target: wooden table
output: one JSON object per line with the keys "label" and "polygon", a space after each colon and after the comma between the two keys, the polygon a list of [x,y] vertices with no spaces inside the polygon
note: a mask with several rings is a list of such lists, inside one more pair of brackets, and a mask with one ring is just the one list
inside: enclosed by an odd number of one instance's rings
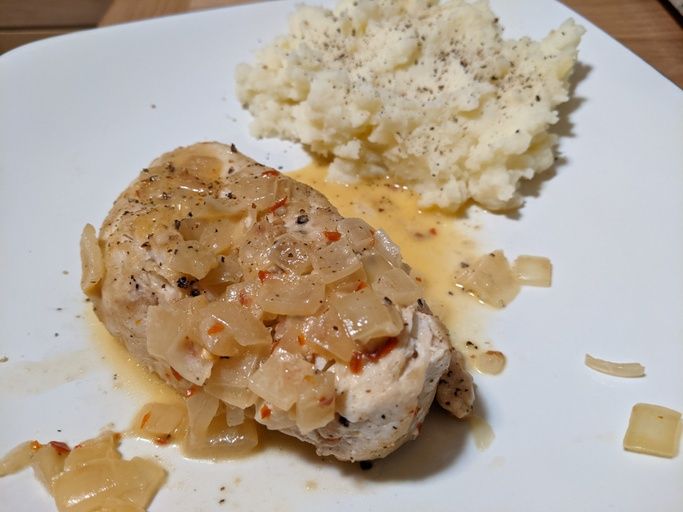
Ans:
{"label": "wooden table", "polygon": [[[164,15],[249,2],[254,0],[49,0],[0,0],[0,52],[7,50],[35,39],[97,25],[102,26]],[[665,0],[562,0],[565,4],[579,13],[629,48],[683,89],[683,17]],[[683,0],[671,0],[680,5]]]}

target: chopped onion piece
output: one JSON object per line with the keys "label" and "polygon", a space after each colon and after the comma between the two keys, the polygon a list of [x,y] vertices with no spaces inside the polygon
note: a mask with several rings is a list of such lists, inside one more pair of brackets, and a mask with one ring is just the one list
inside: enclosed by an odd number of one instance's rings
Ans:
{"label": "chopped onion piece", "polygon": [[258,434],[253,420],[246,419],[238,426],[228,426],[225,414],[218,414],[208,426],[204,435],[200,436],[188,436],[184,449],[185,455],[198,458],[213,459],[238,456],[252,450],[258,443]]}
{"label": "chopped onion piece", "polygon": [[[198,323],[199,333],[199,340],[203,347],[216,356],[225,357],[230,357],[239,355],[243,350],[242,346],[235,340],[232,329],[228,328],[225,322],[212,315],[210,310],[206,309],[201,311]],[[248,310],[245,309],[245,313],[251,316]],[[212,303],[210,306],[217,303]]]}
{"label": "chopped onion piece", "polygon": [[203,218],[215,216],[226,216],[231,217],[240,216],[248,210],[249,203],[227,193],[225,193],[216,198],[210,196],[205,199],[206,203],[205,208],[196,214],[192,214]]}
{"label": "chopped onion piece", "polygon": [[643,403],[639,403],[633,406],[630,418],[628,428],[623,441],[624,448],[630,451],[671,458],[677,454],[681,430],[681,412],[657,405]]}
{"label": "chopped onion piece", "polygon": [[113,459],[120,459],[121,457],[117,449],[119,440],[118,435],[110,431],[108,431],[95,438],[87,440],[75,446],[67,456],[64,462],[64,470],[68,471],[86,464],[96,459],[108,458]]}
{"label": "chopped onion piece", "polygon": [[256,369],[261,357],[252,351],[241,356],[222,359],[216,362],[211,375],[204,386],[204,390],[209,394],[235,407],[246,408],[255,403],[256,395],[247,388],[249,384],[249,378]]}
{"label": "chopped onion piece", "polygon": [[257,304],[256,300],[259,286],[255,282],[243,281],[242,282],[230,285],[226,289],[224,295],[221,300],[238,303],[243,306],[248,307],[253,316],[259,319],[263,320],[264,316],[262,308]]}
{"label": "chopped onion piece", "polygon": [[193,216],[194,217],[187,217],[181,220],[177,224],[177,229],[184,241],[195,241],[199,240],[207,225],[207,223]]}
{"label": "chopped onion piece", "polygon": [[220,385],[236,387],[247,388],[249,384],[249,378],[258,367],[261,357],[258,353],[248,352],[241,356],[227,359],[220,359],[215,365],[211,376],[206,385]]}
{"label": "chopped onion piece", "polygon": [[316,317],[308,317],[304,322],[301,331],[301,335],[298,340],[298,344],[313,343],[316,347],[315,353],[321,351],[317,349],[322,349],[322,354],[330,359],[334,359],[348,363],[356,350],[356,346],[352,339],[347,334],[342,321],[334,307],[330,307],[325,313]]}
{"label": "chopped onion piece", "polygon": [[172,271],[190,275],[198,279],[202,279],[214,268],[218,265],[219,259],[209,250],[204,248],[196,241],[185,241],[178,244],[172,256],[168,262],[168,266]]}
{"label": "chopped onion piece", "polygon": [[252,309],[243,306],[236,302],[222,300],[213,302],[199,312],[198,321],[199,340],[208,351],[217,356],[236,356],[243,352],[245,347],[257,345],[270,346],[272,339],[270,331],[261,321],[254,316]]}
{"label": "chopped onion piece", "polygon": [[268,269],[273,263],[271,259],[272,246],[280,236],[284,233],[284,228],[280,225],[275,225],[269,221],[268,217],[264,217],[248,229],[244,234],[239,247],[239,261],[242,268],[245,272],[254,274],[260,270]]}
{"label": "chopped onion piece", "polygon": [[219,254],[225,252],[231,247],[232,241],[232,234],[235,230],[235,223],[231,220],[222,218],[214,221],[207,222],[204,230],[203,230],[199,239],[200,244],[214,254]]}
{"label": "chopped onion piece", "polygon": [[18,445],[3,457],[0,460],[0,478],[20,471],[29,466],[34,455],[40,446],[40,444],[36,441],[28,441]]}
{"label": "chopped onion piece", "polygon": [[595,358],[588,354],[585,354],[585,364],[590,368],[606,374],[619,377],[632,378],[641,377],[645,375],[645,369],[640,363],[619,363]]}
{"label": "chopped onion piece", "polygon": [[220,159],[213,156],[196,154],[197,153],[190,153],[179,157],[175,163],[176,167],[185,171],[191,175],[199,178],[203,181],[213,181],[219,179],[223,164]]}
{"label": "chopped onion piece", "polygon": [[243,424],[245,420],[245,416],[244,409],[238,407],[227,405],[225,409],[226,409],[226,416],[225,416],[227,427],[234,427]]}
{"label": "chopped onion piece", "polygon": [[323,280],[326,284],[335,282],[348,276],[359,270],[362,266],[360,259],[355,254],[351,246],[341,240],[320,248],[313,254],[313,266]]}
{"label": "chopped onion piece", "polygon": [[270,249],[269,255],[271,262],[284,270],[300,275],[307,274],[312,270],[312,266],[310,256],[309,242],[302,240],[291,234],[287,233],[279,237],[274,243]]}
{"label": "chopped onion piece", "polygon": [[208,305],[205,309],[206,314],[214,319],[214,326],[216,321],[225,326],[235,340],[241,345],[247,347],[254,345],[270,345],[272,341],[272,337],[270,331],[259,319],[255,318],[250,310],[236,302],[221,301],[217,301]]}
{"label": "chopped onion piece", "polygon": [[142,459],[122,460],[117,448],[120,441],[120,435],[110,432],[105,432],[99,437],[82,442],[72,449],[63,443],[54,441],[42,445],[36,441],[23,443],[0,461],[0,477],[21,469],[30,461],[36,476],[55,499],[58,510],[72,512],[109,511],[113,512],[144,511],[165,478],[165,471],[153,462]]}
{"label": "chopped onion piece", "polygon": [[327,295],[328,299],[334,296],[339,296],[347,294],[369,286],[369,280],[365,270],[361,267],[360,269],[344,278],[333,283],[328,284],[326,287]]}
{"label": "chopped onion piece", "polygon": [[199,385],[203,384],[210,374],[213,363],[213,357],[198,344],[192,340],[196,335],[196,321],[194,317],[201,308],[206,307],[207,302],[203,295],[195,298],[186,298],[171,304],[160,306],[150,306],[147,311],[147,347],[149,354],[165,361],[184,378],[193,383]]}
{"label": "chopped onion piece", "polygon": [[300,393],[296,403],[296,423],[302,433],[305,434],[315,429],[323,427],[334,419],[335,409],[335,380],[334,375],[327,373],[320,373],[304,377],[308,385]]}
{"label": "chopped onion piece", "polygon": [[231,183],[229,192],[234,196],[244,201],[246,206],[249,207],[253,204],[258,212],[268,209],[272,205],[279,199],[288,195],[285,183],[276,177],[264,176],[256,179],[250,178],[245,178],[237,180]]}
{"label": "chopped onion piece", "polygon": [[36,477],[46,488],[51,493],[53,492],[54,482],[55,478],[64,470],[64,464],[66,456],[68,452],[57,448],[51,444],[47,444],[40,447],[35,453],[31,463]]}
{"label": "chopped onion piece", "polygon": [[271,355],[249,379],[249,389],[265,400],[271,403],[276,407],[286,411],[295,403],[299,395],[308,385],[304,378],[315,373],[313,365],[290,353],[278,347]]}
{"label": "chopped onion piece", "polygon": [[217,414],[219,406],[219,400],[203,391],[194,394],[186,399],[186,404],[188,416],[188,434],[187,438],[190,443],[196,441],[200,442],[206,435],[209,426],[211,422]]}
{"label": "chopped onion piece", "polygon": [[358,218],[345,218],[338,223],[338,231],[342,233],[355,251],[362,251],[370,248],[375,244],[374,231],[366,222]]}
{"label": "chopped onion piece", "polygon": [[167,353],[168,362],[173,369],[184,378],[196,385],[202,385],[211,374],[211,370],[216,358],[198,344],[189,338],[185,338],[170,348]]}
{"label": "chopped onion piece", "polygon": [[258,422],[264,425],[271,430],[282,430],[296,427],[296,423],[293,415],[288,411],[284,411],[271,404],[259,399],[256,403],[255,406],[256,413],[255,418]]}
{"label": "chopped onion piece", "polygon": [[140,411],[136,417],[133,424],[133,430],[139,433],[143,436],[156,441],[162,441],[166,442],[170,441],[182,431],[187,421],[187,410],[182,404],[160,403],[147,403]]}
{"label": "chopped onion piece", "polygon": [[504,307],[514,299],[519,291],[520,285],[512,271],[507,260],[502,251],[498,250],[483,256],[456,276],[456,284],[463,289],[485,303],[498,308]]}
{"label": "chopped onion piece", "polygon": [[227,386],[216,387],[212,386],[207,389],[205,386],[206,392],[218,398],[226,404],[245,409],[256,403],[257,397],[250,389]]}
{"label": "chopped onion piece", "polygon": [[229,255],[222,255],[218,257],[218,265],[213,269],[202,279],[200,284],[203,286],[213,286],[221,284],[230,284],[239,282],[243,278],[243,273],[237,257],[236,252]]}
{"label": "chopped onion piece", "polygon": [[99,244],[95,228],[91,224],[87,224],[83,229],[80,241],[80,251],[82,268],[81,287],[86,294],[93,291],[99,284],[105,272],[102,254]]}
{"label": "chopped onion piece", "polygon": [[193,335],[194,318],[200,310],[207,306],[207,300],[202,296],[185,298],[170,304],[148,307],[146,327],[147,335],[147,351],[153,356],[168,361],[168,352],[185,338]]}
{"label": "chopped onion piece", "polygon": [[385,258],[393,265],[397,267],[401,267],[402,262],[399,248],[382,229],[377,229],[374,234],[374,238],[376,242],[375,246],[378,254],[382,255]]}
{"label": "chopped onion piece", "polygon": [[367,274],[368,279],[371,283],[376,281],[383,275],[394,267],[386,258],[378,254],[369,254],[363,256],[362,260],[365,271]]}
{"label": "chopped onion piece", "polygon": [[143,509],[147,507],[165,479],[166,473],[159,465],[149,460],[136,457],[131,460],[97,459],[59,475],[54,482],[54,497],[59,510],[71,512],[87,512],[107,506],[111,507],[112,500],[130,504]]}
{"label": "chopped onion piece", "polygon": [[528,255],[521,255],[515,259],[511,269],[521,284],[531,286],[547,287],[551,286],[552,274],[552,266],[551,262],[548,258]]}
{"label": "chopped onion piece", "polygon": [[356,292],[340,297],[334,298],[333,303],[343,323],[347,333],[351,338],[365,344],[374,339],[397,336],[403,330],[403,322],[397,309],[391,305],[387,305],[371,288],[364,288]]}
{"label": "chopped onion piece", "polygon": [[325,297],[325,289],[324,284],[320,278],[313,275],[307,275],[291,279],[271,277],[264,280],[258,292],[257,301],[264,311],[280,315],[299,315],[303,316],[315,314],[320,309]]}
{"label": "chopped onion piece", "polygon": [[314,349],[306,341],[303,332],[304,321],[311,317],[281,317],[274,327],[274,342],[277,343],[277,347],[281,348],[300,357],[305,358]]}
{"label": "chopped onion piece", "polygon": [[392,268],[379,276],[372,284],[372,288],[380,295],[388,298],[395,304],[402,306],[407,306],[414,303],[423,295],[423,291],[416,281],[400,268]]}

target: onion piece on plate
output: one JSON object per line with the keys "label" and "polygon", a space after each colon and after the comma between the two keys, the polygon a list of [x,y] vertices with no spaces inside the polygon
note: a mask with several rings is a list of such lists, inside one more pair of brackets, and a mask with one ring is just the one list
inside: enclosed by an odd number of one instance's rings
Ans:
{"label": "onion piece on plate", "polygon": [[644,403],[639,403],[633,406],[627,431],[623,441],[624,450],[671,458],[677,454],[681,430],[681,412],[657,405]]}
{"label": "onion piece on plate", "polygon": [[552,278],[552,263],[548,258],[544,257],[525,255],[520,255],[515,260],[512,266],[512,270],[521,284],[527,286],[550,287]]}
{"label": "onion piece on plate", "polygon": [[503,308],[517,296],[521,285],[512,270],[507,259],[501,250],[497,250],[481,257],[472,264],[465,267],[456,277],[456,285],[482,302],[497,308]]}
{"label": "onion piece on plate", "polygon": [[104,266],[102,254],[95,229],[91,224],[87,224],[84,228],[81,236],[80,245],[80,249],[82,265],[82,271],[81,286],[84,292],[93,291],[99,284],[104,276]]}
{"label": "onion piece on plate", "polygon": [[84,512],[95,510],[106,512],[144,511],[165,479],[167,473],[155,462],[136,457],[131,460],[123,460],[118,450],[121,435],[108,431],[95,438],[82,442],[72,449],[63,442],[54,441],[44,444],[34,441],[24,442],[0,460],[0,477],[32,465],[36,476],[52,495],[60,512]]}
{"label": "onion piece on plate", "polygon": [[639,363],[621,363],[613,362],[592,357],[590,354],[585,354],[585,364],[590,368],[599,372],[618,377],[631,378],[643,377],[645,374],[645,368]]}
{"label": "onion piece on plate", "polygon": [[27,441],[17,446],[0,459],[0,478],[20,471],[29,466],[36,451],[40,448],[40,444],[36,441]]}

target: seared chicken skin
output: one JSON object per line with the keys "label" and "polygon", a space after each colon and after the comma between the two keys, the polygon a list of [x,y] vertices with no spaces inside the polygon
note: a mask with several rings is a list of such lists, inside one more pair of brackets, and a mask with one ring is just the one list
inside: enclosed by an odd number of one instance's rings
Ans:
{"label": "seared chicken skin", "polygon": [[318,454],[353,461],[382,458],[416,436],[440,384],[439,402],[459,418],[469,413],[474,397],[471,381],[439,320],[432,315],[398,250],[386,235],[358,219],[343,218],[322,194],[240,154],[234,147],[215,143],[201,143],[167,153],[155,161],[117,199],[97,237],[92,226],[86,227],[81,244],[84,267],[83,288],[94,304],[97,315],[138,361],[183,393],[219,402],[230,427],[237,433],[255,421],[315,445]]}

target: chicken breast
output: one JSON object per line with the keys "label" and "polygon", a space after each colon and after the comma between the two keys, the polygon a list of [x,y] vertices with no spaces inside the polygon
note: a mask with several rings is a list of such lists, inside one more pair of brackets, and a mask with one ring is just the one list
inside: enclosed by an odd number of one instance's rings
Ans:
{"label": "chicken breast", "polygon": [[90,225],[82,236],[83,289],[93,301],[96,314],[137,360],[188,397],[200,394],[221,405],[210,414],[224,414],[235,433],[255,421],[315,445],[318,454],[350,461],[380,459],[417,435],[440,383],[441,404],[460,418],[470,411],[474,397],[470,378],[449,341],[447,331],[427,307],[419,287],[388,236],[359,219],[343,218],[322,194],[240,154],[234,147],[216,143],[201,143],[167,153],[155,161],[116,200],[98,235]]}

